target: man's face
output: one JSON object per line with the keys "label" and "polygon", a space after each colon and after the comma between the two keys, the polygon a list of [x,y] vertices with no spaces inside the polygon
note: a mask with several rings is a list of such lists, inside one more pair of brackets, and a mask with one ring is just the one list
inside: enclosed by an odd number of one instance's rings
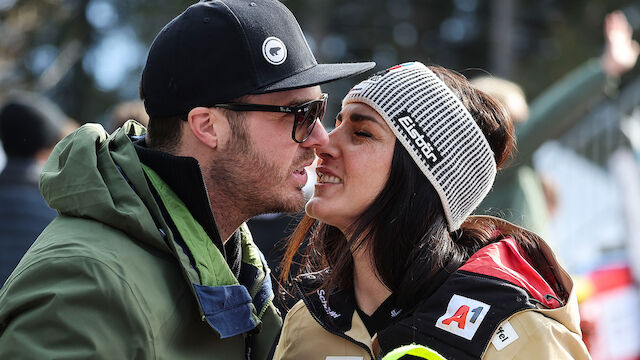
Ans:
{"label": "man's face", "polygon": [[[211,165],[210,177],[219,184],[224,184],[236,206],[245,207],[247,212],[253,215],[270,212],[296,212],[303,208],[305,200],[302,188],[308,179],[304,168],[314,161],[314,148],[325,145],[328,141],[328,136],[321,123],[317,122],[312,134],[303,144],[292,141],[291,134],[295,115],[283,113],[257,112],[252,111],[229,117],[229,122],[238,121],[242,124],[231,124],[234,131],[230,141]],[[244,97],[242,102],[256,104],[295,106],[321,97],[320,86]]]}

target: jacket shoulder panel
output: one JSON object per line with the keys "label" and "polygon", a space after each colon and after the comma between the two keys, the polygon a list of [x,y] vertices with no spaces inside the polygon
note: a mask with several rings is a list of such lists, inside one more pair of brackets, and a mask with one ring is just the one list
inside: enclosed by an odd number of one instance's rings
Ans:
{"label": "jacket shoulder panel", "polygon": [[431,296],[420,304],[412,314],[378,333],[378,342],[384,354],[402,345],[414,342],[427,346],[437,351],[446,358],[465,359],[478,359],[485,350],[499,324],[513,314],[526,309],[532,309],[536,307],[524,289],[502,280],[463,271],[457,271]]}
{"label": "jacket shoulder panel", "polygon": [[[492,341],[482,358],[487,360],[500,359],[590,359],[588,352],[579,334],[572,332],[559,322],[546,316],[537,310],[529,310],[516,314],[501,324],[503,328],[506,322],[513,329],[509,335],[517,338],[499,350]],[[493,336],[499,336],[500,327]]]}
{"label": "jacket shoulder panel", "polygon": [[151,245],[166,250],[167,248],[156,225],[161,216],[146,182],[137,154],[129,138],[121,131],[117,131],[110,137],[99,124],[85,124],[57,144],[42,170],[40,181],[40,190],[50,207],[56,209],[59,213],[84,218],[91,218],[122,230]]}
{"label": "jacket shoulder panel", "polygon": [[[526,259],[520,247],[513,238],[508,237],[498,242],[493,243],[484,247],[473,255],[459,270],[489,276],[506,281],[524,289],[536,300],[549,308],[556,308],[562,305],[557,299],[559,297],[549,284]],[[555,281],[555,279],[550,279],[550,281]]]}

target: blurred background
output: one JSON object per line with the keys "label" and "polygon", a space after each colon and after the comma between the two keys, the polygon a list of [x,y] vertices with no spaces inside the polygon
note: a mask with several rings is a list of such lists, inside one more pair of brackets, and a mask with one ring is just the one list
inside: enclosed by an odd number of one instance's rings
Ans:
{"label": "blurred background", "polygon": [[[409,59],[438,64],[458,71],[469,78],[485,75],[497,76],[519,83],[529,101],[589,59],[600,57],[604,50],[603,22],[607,13],[622,9],[638,40],[640,21],[640,3],[627,0],[491,0],[420,1],[416,0],[283,0],[298,19],[314,53],[320,62],[376,61],[379,70]],[[586,339],[595,359],[631,359],[640,357],[640,307],[635,284],[640,277],[640,74],[637,66],[622,77],[614,89],[590,100],[578,118],[547,133],[538,130],[536,141],[543,145],[531,150],[532,166],[547,184],[550,219],[545,235],[566,268],[578,279]],[[162,0],[149,1],[81,0],[0,0],[0,98],[16,89],[43,93],[79,123],[98,122],[108,127],[118,104],[136,99],[141,71],[149,46],[159,29],[194,1]],[[330,128],[342,97],[356,81],[352,79],[326,85],[324,90],[332,95],[325,123]],[[0,152],[0,169],[5,160]]]}
{"label": "blurred background", "polygon": [[[352,61],[373,59],[381,68],[412,59],[438,64],[460,71],[469,78],[484,72],[510,79],[522,85],[528,98],[533,98],[550,84],[588,58],[600,55],[604,43],[602,30],[604,15],[616,9],[622,9],[633,26],[640,24],[640,5],[627,0],[558,1],[472,0],[437,1],[397,0],[330,0],[316,1],[284,0],[297,17],[312,49],[319,61]],[[16,88],[31,90],[44,93],[58,103],[68,115],[80,122],[103,122],[113,104],[137,97],[140,74],[149,44],[164,25],[194,1],[164,0],[150,1],[80,0],[0,0],[0,94]],[[332,93],[332,104],[336,105],[352,83],[345,81],[326,88]]]}

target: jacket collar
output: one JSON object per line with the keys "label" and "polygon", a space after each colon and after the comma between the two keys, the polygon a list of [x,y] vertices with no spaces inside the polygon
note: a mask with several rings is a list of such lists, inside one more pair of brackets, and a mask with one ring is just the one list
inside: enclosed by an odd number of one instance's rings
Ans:
{"label": "jacket collar", "polygon": [[[343,333],[352,328],[352,316],[357,317],[355,297],[352,292],[336,288],[330,291],[321,288],[325,278],[329,273],[330,269],[325,269],[321,271],[299,275],[294,281],[298,296],[302,298],[315,319],[328,330]],[[425,297],[428,297],[439,288],[456,269],[451,266],[447,266],[436,274],[433,279],[429,288],[425,290]],[[396,302],[393,304],[389,304],[389,323],[397,321],[411,313],[412,309],[405,309]]]}
{"label": "jacket collar", "polygon": [[333,334],[343,338],[365,349],[371,354],[373,354],[370,335],[356,309],[356,302],[351,292],[335,289],[328,292],[321,288],[323,282],[329,271],[326,269],[318,272],[303,274],[297,277],[293,282],[299,297],[301,297],[311,315],[324,329]]}
{"label": "jacket collar", "polygon": [[325,278],[329,273],[329,269],[326,269],[318,272],[303,274],[297,277],[293,282],[298,294],[303,300],[308,309],[315,319],[324,327],[331,332],[336,332],[343,333],[349,330],[352,325],[352,316],[355,311],[355,300],[350,292],[338,289],[334,289],[329,292],[321,287]]}
{"label": "jacket collar", "polygon": [[[163,179],[150,167],[143,164],[142,168],[151,186],[156,192],[167,213],[175,227],[172,232],[174,241],[178,236],[182,241],[183,252],[190,255],[190,264],[193,271],[187,271],[187,279],[191,282],[200,307],[202,317],[224,338],[233,336],[253,330],[258,326],[273,297],[268,268],[264,259],[253,243],[247,227],[243,224],[239,231],[243,248],[244,265],[241,269],[240,283],[226,262],[221,251],[213,243],[202,227],[195,219],[185,205]],[[183,266],[187,267],[183,261]]]}
{"label": "jacket collar", "polygon": [[185,157],[177,156],[164,152],[151,149],[146,146],[145,137],[133,138],[135,148],[141,162],[153,169],[176,194],[185,205],[193,217],[203,228],[209,237],[220,251],[225,255],[225,251],[211,208],[202,173],[197,160],[191,157]]}

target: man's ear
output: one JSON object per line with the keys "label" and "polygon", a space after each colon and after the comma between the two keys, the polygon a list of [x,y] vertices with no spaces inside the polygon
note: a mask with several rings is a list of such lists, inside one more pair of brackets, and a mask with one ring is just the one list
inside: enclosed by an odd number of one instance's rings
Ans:
{"label": "man's ear", "polygon": [[192,133],[200,142],[211,148],[216,148],[225,143],[230,132],[228,121],[221,111],[215,111],[219,109],[213,109],[205,107],[195,107],[188,114],[188,123]]}

